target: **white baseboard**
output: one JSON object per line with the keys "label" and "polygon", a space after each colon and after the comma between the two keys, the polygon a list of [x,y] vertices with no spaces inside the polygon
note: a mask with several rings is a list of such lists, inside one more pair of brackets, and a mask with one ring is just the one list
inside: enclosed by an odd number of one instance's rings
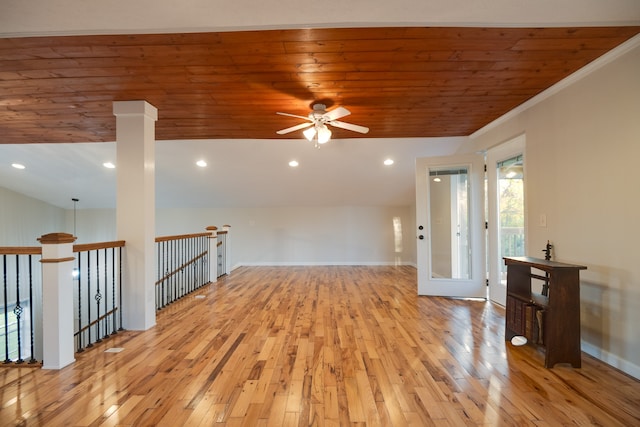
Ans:
{"label": "white baseboard", "polygon": [[267,266],[271,267],[278,266],[286,267],[295,266],[406,266],[404,265],[416,267],[415,263],[407,262],[402,262],[398,263],[394,262],[244,262],[238,264],[232,268],[232,270],[243,266]]}
{"label": "white baseboard", "polygon": [[581,340],[581,347],[584,352],[604,362],[637,379],[640,379],[640,366],[623,359],[618,356],[584,341],[585,340]]}

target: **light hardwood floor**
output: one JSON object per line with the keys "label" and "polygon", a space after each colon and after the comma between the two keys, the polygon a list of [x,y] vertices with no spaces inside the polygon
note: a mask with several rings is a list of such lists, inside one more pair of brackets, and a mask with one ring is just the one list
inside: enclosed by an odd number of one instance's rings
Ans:
{"label": "light hardwood floor", "polygon": [[[411,267],[244,267],[159,312],[156,327],[144,332],[124,331],[78,356],[74,364],[59,371],[7,367],[0,370],[0,425],[43,426],[376,426],[575,425],[640,426],[640,382],[584,354],[581,370],[559,365],[552,369],[543,369],[543,354],[530,347],[514,347],[504,341],[504,309],[488,302],[416,296],[416,270]],[[104,352],[111,348],[124,348],[120,353]]]}

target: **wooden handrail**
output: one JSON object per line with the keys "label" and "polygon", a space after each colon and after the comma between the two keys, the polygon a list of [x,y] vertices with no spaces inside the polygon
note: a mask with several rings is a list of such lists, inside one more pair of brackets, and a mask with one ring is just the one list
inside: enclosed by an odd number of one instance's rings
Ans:
{"label": "wooden handrail", "polygon": [[42,255],[42,246],[30,247],[24,246],[26,247],[0,247],[0,255]]}
{"label": "wooden handrail", "polygon": [[212,233],[210,232],[205,232],[201,233],[189,234],[180,235],[168,236],[156,237],[155,240],[156,243],[159,242],[175,240],[179,240],[183,239],[201,237],[207,237],[212,235]]}
{"label": "wooden handrail", "polygon": [[94,326],[99,322],[111,316],[118,311],[118,307],[115,307],[115,308],[102,315],[98,318],[92,321],[88,324],[84,326],[78,331],[74,333],[74,337],[75,337],[84,332],[93,326]]}
{"label": "wooden handrail", "polygon": [[155,282],[156,286],[160,284],[165,280],[182,271],[186,268],[193,264],[198,260],[202,258],[208,254],[208,251],[204,251],[184,264],[176,268],[172,271],[166,274],[161,278]]}
{"label": "wooden handrail", "polygon": [[125,246],[125,240],[120,240],[118,241],[102,242],[82,244],[73,245],[73,252],[81,252],[102,249],[121,247]]}
{"label": "wooden handrail", "polygon": [[[102,242],[83,244],[73,245],[73,252],[80,252],[101,249],[121,247],[125,246],[125,240],[120,240],[118,241]],[[0,247],[0,255],[42,255],[42,246],[22,246],[20,247]]]}

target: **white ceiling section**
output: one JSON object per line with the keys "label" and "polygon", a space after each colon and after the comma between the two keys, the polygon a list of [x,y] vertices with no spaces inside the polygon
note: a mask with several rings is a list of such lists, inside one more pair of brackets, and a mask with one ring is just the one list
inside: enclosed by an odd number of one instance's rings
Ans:
{"label": "white ceiling section", "polygon": [[[23,36],[216,31],[252,29],[387,26],[557,26],[636,25],[640,22],[640,0],[399,0],[395,1],[329,0],[306,2],[283,0],[272,2],[249,0],[222,1],[218,0],[114,0],[98,1],[76,0],[0,0],[0,37],[19,37]],[[333,140],[318,150],[305,140],[164,141],[156,143],[157,205],[161,207],[249,207],[282,206],[409,205],[414,202],[414,165],[416,157],[449,154],[464,146],[468,137],[455,138],[430,138],[387,141],[373,139]],[[0,186],[69,209],[74,208],[70,198],[77,196],[82,202],[79,208],[115,208],[115,170],[105,169],[101,163],[115,160],[115,143],[11,145],[0,141]],[[194,163],[201,158],[208,162],[208,168],[198,168]],[[18,170],[11,167],[12,162],[24,163],[27,169]],[[294,159],[301,163],[298,168],[289,168],[288,162]],[[396,161],[391,167],[382,165],[387,157]],[[373,128],[376,123],[360,123]]]}
{"label": "white ceiling section", "polygon": [[[235,140],[157,141],[156,146],[156,203],[158,207],[262,207],[285,206],[410,206],[414,199],[414,158],[449,154],[458,148],[467,138],[433,138],[428,139],[405,139],[392,143],[382,139],[362,139],[332,140],[318,150],[307,140]],[[0,144],[0,185],[9,189],[63,208],[73,208],[71,198],[76,197],[82,201],[78,208],[114,208],[116,200],[116,170],[105,168],[102,164],[108,161],[115,162],[116,143],[72,143],[66,144]],[[23,163],[27,169],[21,170],[10,167],[13,162]],[[209,165],[203,169],[194,164],[202,158]],[[382,163],[388,158],[394,159],[394,165],[386,166]],[[297,159],[299,166],[292,169],[287,163]]]}

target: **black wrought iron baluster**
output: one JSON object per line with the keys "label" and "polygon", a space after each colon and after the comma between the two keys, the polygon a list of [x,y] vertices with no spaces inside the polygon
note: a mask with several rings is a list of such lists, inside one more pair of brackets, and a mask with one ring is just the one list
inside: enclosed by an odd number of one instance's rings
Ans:
{"label": "black wrought iron baluster", "polygon": [[206,237],[201,237],[198,242],[199,244],[198,246],[199,260],[197,272],[198,280],[198,288],[202,286],[203,284],[203,277],[202,272],[204,257],[204,249],[203,242],[205,241]]}
{"label": "black wrought iron baluster", "polygon": [[223,275],[222,260],[222,255],[224,248],[224,244],[223,240],[224,236],[225,235],[221,234],[219,235],[218,236],[218,241],[216,247],[216,261],[217,277],[219,277]]}
{"label": "black wrought iron baluster", "polygon": [[17,342],[18,350],[18,358],[15,362],[19,364],[25,362],[22,358],[22,351],[21,316],[23,309],[20,303],[20,262],[19,255],[16,254],[16,305],[14,308],[13,312],[16,317]]}
{"label": "black wrought iron baluster", "polygon": [[108,298],[109,294],[108,293],[108,249],[104,247],[103,251],[104,255],[104,314],[104,318],[103,322],[104,326],[103,331],[104,329],[104,334],[103,338],[109,338],[109,327],[108,306]]}
{"label": "black wrought iron baluster", "polygon": [[119,249],[118,261],[119,269],[119,277],[118,281],[119,285],[119,301],[118,310],[120,314],[119,317],[120,322],[119,327],[120,331],[124,330],[123,325],[123,320],[122,322],[123,317],[122,308],[122,253],[123,249],[121,246]]}
{"label": "black wrought iron baluster", "polygon": [[173,262],[171,256],[172,256],[173,246],[172,241],[167,241],[167,267],[166,271],[167,289],[167,304],[171,303],[173,292],[173,281],[172,268]]}
{"label": "black wrought iron baluster", "polygon": [[204,254],[203,259],[204,259],[203,270],[203,283],[209,283],[210,274],[209,265],[210,267],[209,252],[209,242],[208,238],[205,238],[203,245]]}
{"label": "black wrought iron baluster", "polygon": [[164,241],[164,250],[165,262],[164,264],[165,268],[165,272],[163,284],[165,296],[164,298],[163,307],[170,303],[171,297],[171,285],[172,285],[170,273],[171,271],[171,257],[170,259],[171,251],[171,241]]}
{"label": "black wrought iron baluster", "polygon": [[116,291],[115,293],[116,285],[116,272],[115,268],[116,262],[116,254],[115,247],[111,247],[111,261],[112,259],[111,265],[112,269],[111,273],[112,283],[112,324],[113,328],[111,334],[113,335],[117,333],[116,324],[117,324],[116,309]]}
{"label": "black wrought iron baluster", "polygon": [[201,277],[201,281],[202,285],[208,283],[208,279],[209,277],[207,273],[209,271],[207,270],[208,262],[207,264],[208,258],[208,239],[206,236],[203,240],[202,245],[202,251],[203,257],[202,255],[201,273],[200,271]]}
{"label": "black wrought iron baluster", "polygon": [[179,254],[177,260],[180,268],[179,285],[179,293],[177,299],[178,299],[185,295],[185,274],[184,270],[185,256],[185,245],[186,239],[180,239],[178,242],[178,250]]}
{"label": "black wrought iron baluster", "polygon": [[34,328],[33,315],[34,310],[33,295],[33,283],[32,254],[28,255],[29,269],[29,303],[30,325],[30,337],[31,357],[29,363],[32,364],[38,362],[35,358]]}
{"label": "black wrought iron baluster", "polygon": [[5,358],[4,363],[6,364],[11,363],[9,351],[9,330],[8,307],[8,290],[7,267],[7,255],[3,255],[3,285],[4,307],[4,314],[5,336]]}
{"label": "black wrought iron baluster", "polygon": [[208,237],[205,241],[205,252],[206,250],[205,259],[204,269],[205,279],[206,283],[209,283],[210,273],[210,267],[211,263],[210,256],[211,256],[209,248],[210,244],[209,239]]}
{"label": "black wrought iron baluster", "polygon": [[181,268],[181,289],[180,298],[187,294],[187,283],[188,271],[185,264],[188,262],[187,253],[187,243],[188,239],[181,239],[181,253],[179,259],[180,264]]}
{"label": "black wrought iron baluster", "polygon": [[194,271],[195,275],[196,279],[195,277],[196,288],[200,288],[202,285],[202,279],[201,272],[203,256],[202,249],[202,243],[203,237],[199,237],[197,241],[197,249],[196,249],[198,260],[196,267]]}
{"label": "black wrought iron baluster", "polygon": [[99,256],[99,252],[100,251],[96,250],[96,293],[94,297],[96,304],[97,311],[96,316],[95,326],[96,334],[96,342],[101,342],[102,340],[100,337],[100,303],[102,296],[100,289],[100,269]]}
{"label": "black wrought iron baluster", "polygon": [[198,249],[200,263],[199,261],[198,266],[198,271],[197,269],[198,280],[198,287],[200,287],[204,284],[203,281],[203,276],[202,271],[204,264],[203,265],[204,259],[204,255],[205,257],[204,251],[203,240],[207,238],[205,237],[206,238],[201,238],[199,241],[199,251]]}
{"label": "black wrought iron baluster", "polygon": [[193,244],[194,238],[191,238],[187,240],[186,239],[185,243],[187,254],[185,258],[186,265],[185,268],[187,272],[186,275],[186,281],[185,285],[187,294],[192,291],[192,270],[191,265],[194,261],[193,250]]}
{"label": "black wrought iron baluster", "polygon": [[184,240],[184,254],[183,258],[184,272],[184,292],[183,296],[190,292],[191,278],[191,273],[190,264],[192,261],[191,247],[191,243],[192,239],[190,238]]}
{"label": "black wrought iron baluster", "polygon": [[198,289],[198,279],[197,270],[199,259],[199,241],[200,237],[195,237],[192,242],[192,256],[193,262],[192,260],[191,275],[191,291]]}
{"label": "black wrought iron baluster", "polygon": [[184,260],[185,270],[185,295],[191,291],[191,264],[193,260],[192,246],[193,238],[189,238],[184,240],[185,252]]}
{"label": "black wrought iron baluster", "polygon": [[165,293],[166,279],[166,242],[161,242],[160,249],[161,266],[160,270],[160,274],[161,280],[159,284],[160,288],[160,308],[164,307],[164,301],[166,297]]}
{"label": "black wrought iron baluster", "polygon": [[77,252],[77,266],[76,270],[78,273],[77,279],[78,293],[78,324],[77,331],[78,331],[76,340],[77,342],[77,352],[83,352],[84,350],[83,342],[82,321],[82,297],[81,293],[82,289],[81,282],[81,277],[80,273],[81,269],[81,252]]}
{"label": "black wrought iron baluster", "polygon": [[[172,297],[171,302],[175,301],[177,299],[178,291],[178,277],[177,272],[172,276],[173,278],[173,293]],[[173,254],[172,260],[173,262],[173,266],[172,271],[176,271],[177,263],[178,245],[177,245],[175,240],[172,240]]]}
{"label": "black wrought iron baluster", "polygon": [[91,252],[87,250],[87,329],[86,327],[87,335],[87,343],[86,347],[88,348],[93,346],[93,342],[91,338],[91,302],[90,304],[91,298],[91,271],[90,273]]}
{"label": "black wrought iron baluster", "polygon": [[168,282],[168,272],[169,274],[168,265],[169,265],[168,260],[168,242],[164,241],[162,245],[163,265],[163,271],[164,273],[161,284],[162,288],[162,307],[166,306],[166,301],[168,298],[169,293]]}
{"label": "black wrought iron baluster", "polygon": [[186,238],[188,239],[183,239],[183,253],[182,257],[183,273],[183,292],[182,297],[189,293],[189,288],[190,274],[189,263],[191,262],[190,253],[190,239]]}
{"label": "black wrought iron baluster", "polygon": [[169,276],[168,278],[169,270],[169,259],[168,246],[169,242],[164,241],[162,250],[163,262],[163,273],[164,273],[162,281],[162,307],[166,306],[169,295]]}
{"label": "black wrought iron baluster", "polygon": [[192,259],[193,259],[191,271],[191,285],[192,291],[198,289],[198,277],[197,270],[199,262],[199,243],[200,237],[193,238],[192,247]]}
{"label": "black wrought iron baluster", "polygon": [[167,279],[168,270],[167,247],[167,243],[166,241],[162,243],[162,259],[163,257],[162,266],[162,271],[163,273],[161,285],[162,287],[162,302],[161,307],[165,307],[165,302],[168,296]]}

